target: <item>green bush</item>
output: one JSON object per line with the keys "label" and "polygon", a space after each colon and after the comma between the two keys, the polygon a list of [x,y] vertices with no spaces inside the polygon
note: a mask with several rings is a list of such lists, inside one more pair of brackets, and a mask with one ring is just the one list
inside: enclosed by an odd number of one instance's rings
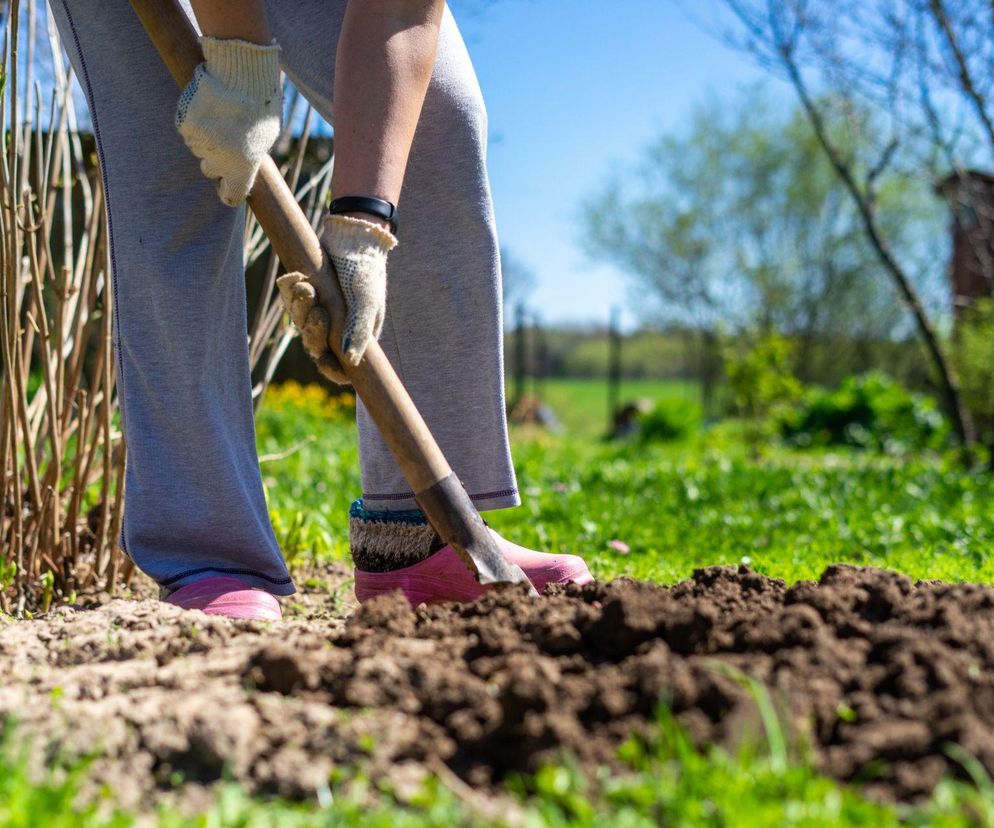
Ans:
{"label": "green bush", "polygon": [[849,446],[898,454],[929,449],[940,449],[948,445],[950,434],[949,425],[933,399],[924,395],[910,392],[895,380],[880,372],[872,372],[861,376],[848,378],[835,390],[812,388],[807,391],[801,403],[780,415],[780,431],[787,442],[796,446]]}
{"label": "green bush", "polygon": [[763,420],[775,414],[785,406],[793,404],[802,395],[802,385],[792,371],[793,346],[789,340],[776,334],[764,334],[750,347],[745,347],[743,342],[728,343],[725,354],[725,370],[734,411],[738,416],[751,420]]}
{"label": "green bush", "polygon": [[670,442],[686,438],[699,431],[702,421],[702,410],[700,404],[691,400],[673,399],[657,403],[652,409],[640,416],[639,439],[645,442]]}
{"label": "green bush", "polygon": [[758,455],[778,434],[778,421],[783,411],[793,406],[803,393],[803,386],[792,371],[793,355],[793,344],[786,338],[774,333],[764,333],[757,337],[753,336],[726,342],[724,350],[724,363],[731,412],[741,420],[742,436],[754,455]]}

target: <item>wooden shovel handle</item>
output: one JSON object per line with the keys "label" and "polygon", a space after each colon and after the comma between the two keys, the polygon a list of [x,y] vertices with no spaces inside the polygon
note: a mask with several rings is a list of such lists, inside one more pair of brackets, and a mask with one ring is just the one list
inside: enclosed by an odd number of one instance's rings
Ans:
{"label": "wooden shovel handle", "polygon": [[[450,476],[452,471],[424,421],[378,343],[370,343],[360,364],[354,368],[339,354],[340,330],[344,316],[344,303],[337,280],[312,228],[272,159],[266,157],[247,201],[286,269],[303,273],[314,285],[320,302],[331,312],[333,324],[329,345],[339,358],[346,374],[379,430],[416,495],[426,491]],[[196,32],[186,15],[175,0],[129,0],[150,37],[180,88],[185,87],[203,58]],[[426,514],[444,538],[440,528],[451,516]]]}

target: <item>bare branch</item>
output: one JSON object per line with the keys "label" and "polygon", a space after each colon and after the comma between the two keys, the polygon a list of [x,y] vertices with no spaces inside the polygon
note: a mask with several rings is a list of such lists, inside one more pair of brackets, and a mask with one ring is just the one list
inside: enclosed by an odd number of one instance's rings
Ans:
{"label": "bare branch", "polygon": [[929,0],[929,8],[935,21],[943,35],[950,52],[957,66],[958,78],[963,93],[972,104],[979,120],[983,124],[992,147],[994,147],[994,125],[986,109],[986,103],[977,88],[964,55],[945,8],[943,0]]}

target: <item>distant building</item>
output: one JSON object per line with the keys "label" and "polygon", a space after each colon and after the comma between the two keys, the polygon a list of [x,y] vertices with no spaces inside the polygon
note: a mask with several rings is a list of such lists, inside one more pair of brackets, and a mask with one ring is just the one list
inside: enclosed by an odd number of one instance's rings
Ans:
{"label": "distant building", "polygon": [[961,170],[953,173],[937,183],[935,190],[949,203],[952,217],[951,228],[953,243],[952,257],[949,273],[955,315],[957,319],[979,299],[994,296],[994,175],[976,170]]}

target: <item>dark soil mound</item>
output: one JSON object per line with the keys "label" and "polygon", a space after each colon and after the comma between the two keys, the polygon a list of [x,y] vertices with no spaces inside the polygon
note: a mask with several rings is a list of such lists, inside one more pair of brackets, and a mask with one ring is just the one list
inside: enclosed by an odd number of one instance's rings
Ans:
{"label": "dark soil mound", "polygon": [[0,629],[0,673],[23,678],[0,689],[0,713],[38,709],[29,702],[59,686],[58,712],[24,716],[33,727],[68,747],[100,742],[107,756],[97,768],[118,783],[122,761],[141,788],[139,799],[180,772],[185,779],[208,783],[220,777],[224,766],[255,789],[302,797],[313,793],[334,763],[365,764],[373,774],[412,776],[443,763],[473,785],[489,787],[509,771],[530,772],[568,750],[586,767],[616,764],[617,747],[633,734],[647,733],[662,699],[699,744],[715,742],[733,747],[744,738],[763,738],[753,696],[736,677],[739,670],[765,683],[795,740],[809,742],[823,771],[843,780],[862,781],[875,795],[907,801],[929,794],[944,772],[961,772],[945,748],[957,742],[994,774],[994,588],[919,582],[885,571],[834,565],[817,581],[786,585],[742,568],[712,567],[671,588],[631,581],[559,589],[537,601],[513,590],[490,594],[474,604],[410,609],[399,595],[378,599],[357,610],[347,621],[307,620],[269,628],[184,612],[152,602],[114,602],[94,612],[65,612]]}

